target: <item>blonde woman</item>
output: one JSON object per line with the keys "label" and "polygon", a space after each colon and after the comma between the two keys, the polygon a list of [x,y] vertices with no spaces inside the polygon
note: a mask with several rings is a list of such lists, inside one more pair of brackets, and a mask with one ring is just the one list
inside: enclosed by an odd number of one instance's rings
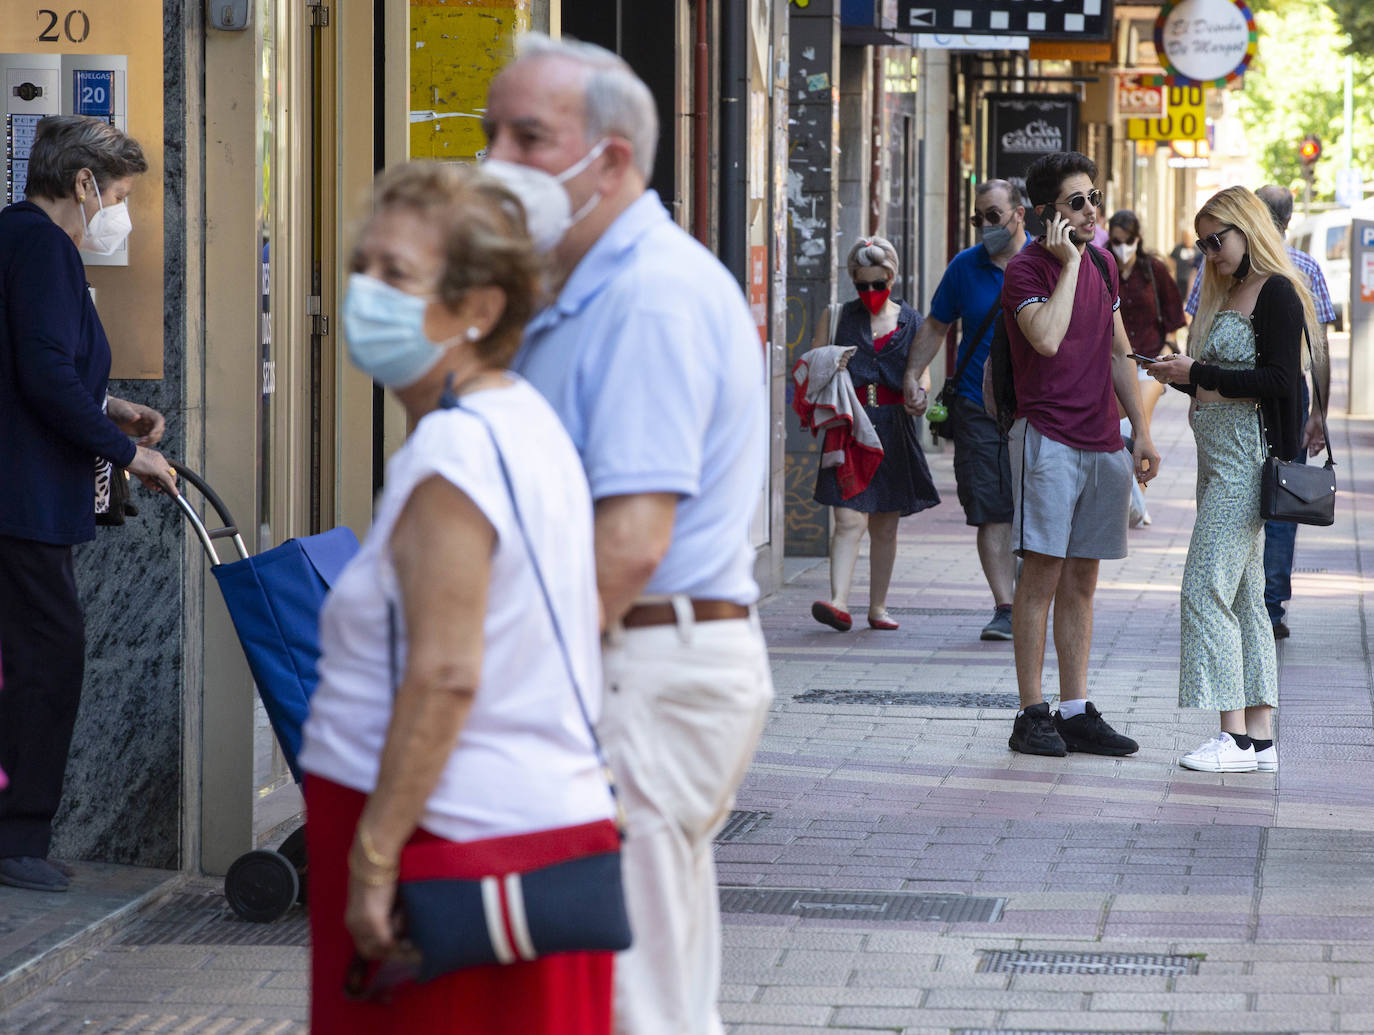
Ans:
{"label": "blonde woman", "polygon": [[1212,772],[1277,771],[1278,760],[1272,733],[1272,712],[1278,701],[1275,647],[1265,606],[1259,502],[1261,471],[1266,455],[1293,456],[1299,451],[1304,424],[1301,399],[1303,332],[1317,327],[1305,279],[1293,266],[1267,208],[1251,191],[1231,186],[1214,195],[1194,217],[1199,249],[1206,255],[1200,307],[1190,337],[1193,355],[1166,358],[1147,366],[1152,376],[1193,396],[1190,415],[1198,451],[1197,513],[1181,587],[1180,706],[1218,710],[1220,733],[1179,760],[1184,768]]}
{"label": "blonde woman", "polygon": [[[813,618],[841,632],[853,627],[847,601],[860,542],[866,530],[870,539],[870,585],[868,625],[875,630],[896,630],[898,626],[885,607],[895,556],[898,519],[935,505],[940,501],[917,437],[915,419],[903,406],[903,379],[910,346],[924,318],[914,308],[890,297],[899,270],[896,249],[882,237],[861,238],[850,251],[846,267],[859,297],[841,307],[833,344],[857,347],[846,367],[884,449],[883,461],[863,491],[845,498],[834,467],[819,469],[814,499],[835,509],[830,556],[831,599],[813,603]],[[811,348],[821,348],[832,340],[827,312],[816,329]],[[926,390],[922,387],[919,400],[923,413]]]}

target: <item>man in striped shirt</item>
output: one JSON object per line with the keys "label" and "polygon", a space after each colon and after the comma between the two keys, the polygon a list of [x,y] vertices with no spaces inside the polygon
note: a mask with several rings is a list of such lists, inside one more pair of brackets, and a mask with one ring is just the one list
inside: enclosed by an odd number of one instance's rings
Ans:
{"label": "man in striped shirt", "polygon": [[[1291,580],[1297,527],[1294,523],[1267,521],[1265,525],[1264,565],[1266,578],[1265,601],[1276,639],[1287,638],[1291,633],[1285,621],[1285,605],[1291,597]],[[1322,343],[1312,370],[1319,386],[1322,406],[1329,411],[1330,385],[1330,364],[1326,346],[1327,326],[1335,321],[1335,314],[1326,281],[1320,267],[1310,255],[1289,246],[1286,250],[1298,271],[1308,278],[1316,317],[1322,331]],[[1293,198],[1289,189],[1276,185],[1265,185],[1255,193],[1266,204],[1280,233],[1286,235],[1293,208]],[[1317,413],[1309,415],[1309,395],[1305,377],[1302,388],[1305,422],[1302,448],[1295,460],[1303,462],[1308,454],[1314,455],[1325,446],[1322,423]],[[1185,306],[1186,313],[1191,317],[1196,315],[1200,299],[1202,272],[1200,267]]]}

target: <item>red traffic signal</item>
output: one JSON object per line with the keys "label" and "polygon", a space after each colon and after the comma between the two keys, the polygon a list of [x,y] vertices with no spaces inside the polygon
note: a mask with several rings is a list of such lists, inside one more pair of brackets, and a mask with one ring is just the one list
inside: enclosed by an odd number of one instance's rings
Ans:
{"label": "red traffic signal", "polygon": [[1309,134],[1302,141],[1300,145],[1300,157],[1303,164],[1310,167],[1320,158],[1322,150],[1321,142],[1317,136]]}

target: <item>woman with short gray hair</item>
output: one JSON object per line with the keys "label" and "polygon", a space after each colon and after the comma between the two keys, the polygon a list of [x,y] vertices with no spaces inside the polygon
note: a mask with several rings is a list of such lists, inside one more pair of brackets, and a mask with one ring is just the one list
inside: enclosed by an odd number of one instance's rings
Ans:
{"label": "woman with short gray hair", "polygon": [[175,476],[165,458],[154,448],[165,428],[161,413],[106,394],[112,354],[88,288],[79,249],[106,255],[118,250],[131,229],[126,200],[147,163],[137,142],[106,122],[74,114],[40,120],[28,165],[27,198],[0,211],[0,409],[7,426],[0,443],[0,599],[0,644],[3,648],[3,690],[0,694],[0,763],[11,781],[0,794],[0,884],[41,891],[66,891],[69,874],[46,861],[83,681],[84,623],[73,572],[72,546],[94,538],[96,465],[98,458],[139,477],[147,487],[175,494]]}
{"label": "woman with short gray hair", "polygon": [[[898,624],[887,611],[886,600],[896,553],[896,533],[899,519],[940,503],[917,436],[915,420],[903,407],[903,378],[911,343],[924,318],[912,307],[890,297],[899,270],[897,250],[883,237],[872,236],[859,239],[848,253],[847,269],[859,297],[840,308],[835,333],[831,333],[829,312],[823,316],[812,339],[813,350],[830,344],[855,350],[843,363],[883,448],[882,461],[864,485],[840,475],[844,467],[823,466],[819,469],[814,499],[833,508],[834,526],[830,552],[830,600],[813,603],[812,617],[841,632],[853,627],[847,603],[860,542],[866,531],[870,540],[870,583],[868,626],[876,630],[897,630]],[[920,403],[923,411],[927,385],[921,386]]]}

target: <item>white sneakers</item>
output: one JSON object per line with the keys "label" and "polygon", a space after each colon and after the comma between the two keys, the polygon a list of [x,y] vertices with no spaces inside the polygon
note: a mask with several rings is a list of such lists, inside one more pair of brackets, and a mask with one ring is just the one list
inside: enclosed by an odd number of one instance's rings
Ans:
{"label": "white sneakers", "polygon": [[1253,747],[1240,748],[1230,734],[1223,732],[1180,759],[1179,764],[1184,768],[1198,771],[1223,773],[1260,771],[1267,772],[1276,772],[1278,767],[1277,750],[1273,745],[1257,753]]}

